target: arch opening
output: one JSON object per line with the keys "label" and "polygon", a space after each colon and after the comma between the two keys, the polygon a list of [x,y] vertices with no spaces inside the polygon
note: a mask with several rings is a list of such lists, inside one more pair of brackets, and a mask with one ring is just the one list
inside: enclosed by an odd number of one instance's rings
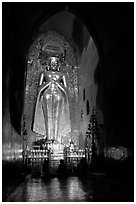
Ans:
{"label": "arch opening", "polygon": [[[22,122],[23,132],[27,132],[27,138],[25,146],[31,147],[36,140],[44,138],[48,141],[52,141],[59,145],[63,148],[69,146],[71,141],[79,148],[85,148],[85,139],[89,121],[91,116],[93,107],[96,107],[96,99],[98,87],[95,81],[95,74],[99,61],[99,57],[98,50],[94,41],[88,30],[78,17],[68,11],[62,11],[55,14],[40,25],[37,30],[37,35],[30,46],[28,54],[26,76],[24,109]],[[88,102],[90,109],[89,113],[86,113],[86,103]],[[83,100],[83,92],[86,94]]]}

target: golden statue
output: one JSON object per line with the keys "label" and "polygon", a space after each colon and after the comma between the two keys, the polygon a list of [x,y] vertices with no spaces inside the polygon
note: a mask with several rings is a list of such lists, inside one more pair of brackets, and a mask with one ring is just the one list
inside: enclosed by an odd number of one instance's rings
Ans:
{"label": "golden statue", "polygon": [[43,73],[41,73],[39,85],[38,90],[37,99],[35,109],[33,124],[32,130],[37,133],[44,136],[49,140],[61,142],[61,137],[67,135],[71,130],[70,117],[69,112],[69,108],[68,95],[66,79],[64,72],[60,72],[60,66],[59,58],[55,57],[50,57],[48,61],[48,65]]}

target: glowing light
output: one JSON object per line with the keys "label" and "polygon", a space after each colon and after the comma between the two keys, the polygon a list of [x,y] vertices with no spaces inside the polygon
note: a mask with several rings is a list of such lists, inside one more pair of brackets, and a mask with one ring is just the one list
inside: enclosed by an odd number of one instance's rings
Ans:
{"label": "glowing light", "polygon": [[46,186],[45,187],[44,183],[42,183],[40,179],[32,179],[31,181],[30,179],[27,185],[27,195],[26,193],[27,197],[27,201],[30,202],[34,202],[36,200],[40,202],[41,201],[43,200],[40,200],[44,197],[45,199],[48,198]]}
{"label": "glowing light", "polygon": [[50,187],[51,191],[50,190],[51,196],[54,200],[62,197],[62,192],[60,188],[60,184],[58,178],[56,178],[52,179],[52,180],[49,187]]}
{"label": "glowing light", "polygon": [[84,200],[86,193],[85,193],[79,180],[78,177],[73,177],[69,179],[68,190],[68,194],[69,198],[71,201],[74,200]]}

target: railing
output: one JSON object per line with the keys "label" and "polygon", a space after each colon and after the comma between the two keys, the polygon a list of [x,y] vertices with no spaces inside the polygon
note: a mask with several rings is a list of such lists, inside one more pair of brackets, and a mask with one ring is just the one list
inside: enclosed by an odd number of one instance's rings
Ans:
{"label": "railing", "polygon": [[30,163],[32,165],[34,163],[41,162],[42,164],[44,160],[48,158],[50,158],[50,151],[48,150],[28,150],[30,151],[26,151],[25,154],[24,159],[25,163],[29,165]]}
{"label": "railing", "polygon": [[81,159],[84,158],[85,158],[85,150],[78,150],[76,151],[72,150],[74,151],[67,150],[65,151],[64,152],[64,157],[65,163],[69,169],[70,168],[77,167],[78,163],[79,164]]}
{"label": "railing", "polygon": [[63,155],[61,154],[55,155],[51,154],[51,151],[49,150],[33,150],[35,149],[27,151],[24,152],[24,162],[29,165],[30,164],[40,163],[41,162],[42,164],[45,159],[49,159],[49,161],[55,162],[59,163],[60,159],[64,159],[64,161],[68,168],[69,167],[74,166],[76,167],[80,162],[82,158],[85,158],[87,163],[90,163],[91,159],[91,154],[92,154],[90,150],[86,149],[82,149],[74,150],[70,151],[69,149],[64,149]]}

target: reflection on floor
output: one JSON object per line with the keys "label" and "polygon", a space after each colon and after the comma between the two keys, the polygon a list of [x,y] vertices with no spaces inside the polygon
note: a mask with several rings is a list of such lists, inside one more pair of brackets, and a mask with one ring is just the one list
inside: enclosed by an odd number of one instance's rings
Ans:
{"label": "reflection on floor", "polygon": [[82,202],[92,201],[96,201],[100,202],[105,201],[123,201],[121,202],[129,201],[133,201],[133,194],[132,189],[127,186],[116,183],[104,178],[105,177],[87,175],[89,176],[85,177],[81,177],[73,176],[65,178],[56,178],[58,177],[50,178],[46,179],[46,180],[40,177],[35,177],[31,175],[28,175],[25,179],[25,181],[20,184],[10,195],[5,201],[8,202],[44,202],[42,201],[49,202],[57,202],[65,201],[68,202],[74,201],[72,202],[77,202],[84,201]]}

